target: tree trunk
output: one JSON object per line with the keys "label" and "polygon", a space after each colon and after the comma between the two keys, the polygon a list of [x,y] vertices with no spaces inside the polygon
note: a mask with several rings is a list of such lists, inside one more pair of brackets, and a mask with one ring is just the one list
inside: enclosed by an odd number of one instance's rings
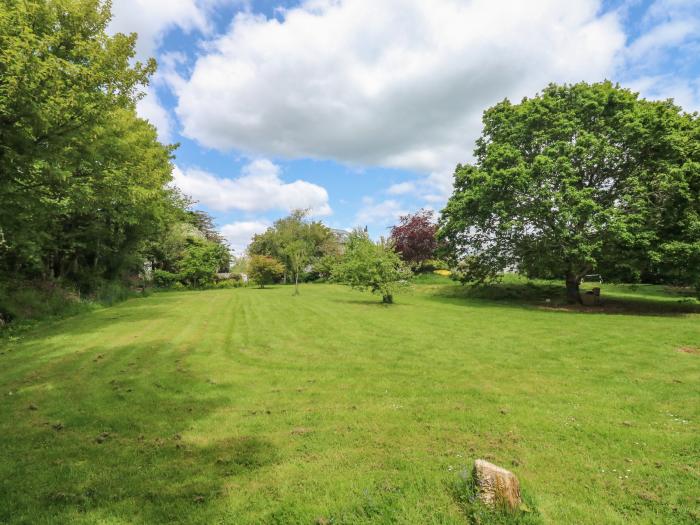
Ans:
{"label": "tree trunk", "polygon": [[393,302],[393,295],[389,294],[385,295],[383,295],[382,302],[386,304],[392,304]]}
{"label": "tree trunk", "polygon": [[299,295],[298,284],[298,271],[295,275],[295,290],[294,295]]}
{"label": "tree trunk", "polygon": [[570,274],[566,277],[566,283],[567,299],[568,303],[573,304],[581,303],[581,299],[579,287],[580,287],[580,277]]}

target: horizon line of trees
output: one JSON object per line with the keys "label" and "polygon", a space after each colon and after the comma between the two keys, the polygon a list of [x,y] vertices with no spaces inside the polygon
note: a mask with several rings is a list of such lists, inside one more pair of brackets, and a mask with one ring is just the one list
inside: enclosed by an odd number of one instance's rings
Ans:
{"label": "horizon line of trees", "polygon": [[[333,279],[374,291],[389,303],[394,291],[409,274],[447,265],[462,283],[478,284],[496,281],[505,271],[515,270],[529,277],[563,280],[571,302],[580,300],[579,286],[584,275],[597,272],[620,282],[662,282],[700,288],[700,116],[683,111],[671,101],[650,101],[629,90],[608,81],[547,86],[542,92],[515,104],[506,99],[483,112],[483,133],[476,143],[473,163],[456,166],[453,193],[438,218],[427,209],[400,218],[387,238],[374,243],[365,232],[355,231],[342,244],[329,228],[298,209],[252,239],[249,249],[252,273],[260,285],[277,279],[295,284],[306,279]],[[171,186],[175,145],[160,144],[154,126],[136,115],[136,105],[156,68],[155,60],[134,61],[136,35],[107,35],[111,3],[100,0],[69,1],[2,2],[0,25],[0,316],[7,314],[4,302],[9,291],[33,280],[60,284],[90,295],[107,283],[151,276],[163,286],[205,287],[230,266],[231,251],[206,212],[192,210],[192,201]]]}

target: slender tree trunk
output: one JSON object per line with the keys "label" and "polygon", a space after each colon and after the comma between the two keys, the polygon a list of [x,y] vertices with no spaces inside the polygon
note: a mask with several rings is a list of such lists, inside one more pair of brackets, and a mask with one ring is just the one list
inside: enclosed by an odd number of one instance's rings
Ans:
{"label": "slender tree trunk", "polygon": [[393,295],[389,294],[385,295],[383,295],[382,302],[386,304],[392,304],[393,302]]}
{"label": "slender tree trunk", "polygon": [[567,299],[568,303],[572,304],[581,303],[580,288],[579,290],[581,278],[571,273],[567,275],[566,282]]}
{"label": "slender tree trunk", "polygon": [[296,272],[295,275],[295,290],[294,295],[299,295],[298,282],[298,272]]}

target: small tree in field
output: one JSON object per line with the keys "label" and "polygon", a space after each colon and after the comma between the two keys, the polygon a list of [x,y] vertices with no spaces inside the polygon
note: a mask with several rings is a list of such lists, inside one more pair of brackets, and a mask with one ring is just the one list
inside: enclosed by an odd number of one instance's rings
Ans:
{"label": "small tree in field", "polygon": [[274,258],[262,255],[254,255],[250,257],[248,265],[248,273],[251,280],[257,284],[260,288],[264,288],[264,284],[269,284],[282,277],[285,270],[284,266]]}
{"label": "small tree in field", "polygon": [[333,270],[333,279],[348,284],[353,288],[363,290],[367,289],[382,296],[382,302],[388,304],[393,303],[393,295],[400,288],[406,286],[411,273],[394,249],[393,245],[389,242],[381,241],[375,244],[364,232],[356,231],[351,234],[346,246],[346,250],[337,266]]}
{"label": "small tree in field", "polygon": [[400,217],[400,223],[392,227],[390,237],[396,250],[405,262],[415,269],[425,261],[433,258],[437,247],[436,232],[437,226],[433,219],[433,211],[421,209],[418,212]]}
{"label": "small tree in field", "polygon": [[294,282],[295,288],[294,295],[299,295],[298,283],[299,279],[299,275],[310,261],[311,248],[310,244],[303,239],[296,239],[288,244],[285,248],[284,251],[294,278]]}

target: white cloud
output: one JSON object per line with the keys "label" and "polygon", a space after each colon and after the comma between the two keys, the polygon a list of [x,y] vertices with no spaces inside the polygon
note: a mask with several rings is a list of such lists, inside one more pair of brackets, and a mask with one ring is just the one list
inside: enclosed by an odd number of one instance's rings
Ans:
{"label": "white cloud", "polygon": [[[187,33],[197,31],[206,36],[212,34],[213,27],[209,20],[210,13],[215,7],[224,3],[242,3],[235,0],[114,0],[112,6],[112,19],[108,27],[108,33],[112,34],[120,32],[126,34],[137,33],[136,50],[136,59],[143,61],[157,57],[159,49],[165,36],[170,30],[178,28]],[[138,102],[137,109],[139,116],[150,121],[158,130],[159,140],[166,143],[171,142],[175,125],[172,117],[162,105],[153,86],[157,85],[165,79],[158,72],[145,92],[145,97]]]}
{"label": "white cloud", "polygon": [[698,58],[700,51],[700,3],[696,0],[656,0],[649,7],[644,15],[640,34],[625,50],[622,70],[629,86],[640,92],[642,96],[652,99],[661,99],[672,98],[687,111],[700,111],[700,76],[697,72]]}
{"label": "white cloud", "polygon": [[218,211],[238,210],[248,212],[257,212],[271,210],[309,209],[311,214],[315,216],[329,215],[332,211],[328,202],[328,194],[324,187],[302,180],[287,183],[280,179],[280,167],[266,159],[255,160],[244,166],[238,178],[223,178],[195,168],[183,170],[176,166],[173,173],[173,183],[185,193],[211,209]]}
{"label": "white cloud", "polygon": [[613,71],[617,52],[624,47],[624,37],[616,13],[598,17],[599,0],[568,2],[549,0],[497,2],[490,0],[426,2],[422,0],[314,0],[284,11],[282,21],[249,14],[238,14],[226,35],[210,43],[198,59],[190,76],[176,89],[178,100],[177,112],[187,136],[209,147],[293,158],[329,158],[350,164],[391,166],[429,172],[451,171],[456,163],[470,157],[483,109],[507,96],[515,99],[532,94],[551,81],[599,80]]}
{"label": "white cloud", "polygon": [[412,182],[404,182],[400,183],[394,184],[387,189],[387,193],[391,195],[400,195],[411,194],[416,191],[416,183]]}
{"label": "white cloud", "polygon": [[144,98],[140,99],[137,104],[137,112],[140,117],[147,120],[156,127],[158,134],[158,139],[163,143],[168,143],[172,142],[174,125],[172,117],[168,112],[160,103],[158,99],[157,94],[153,88],[149,86],[146,90],[146,94]]}
{"label": "white cloud", "polygon": [[670,74],[668,75],[644,76],[636,79],[630,82],[630,88],[641,93],[645,97],[656,100],[663,100],[671,98],[686,111],[700,111],[700,78],[694,80],[692,79],[680,78]]}
{"label": "white cloud", "polygon": [[408,212],[401,203],[393,199],[376,202],[370,197],[364,197],[362,206],[355,217],[355,221],[358,226],[371,225],[382,227],[389,227],[396,223],[400,215],[406,215]]}
{"label": "white cloud", "polygon": [[224,225],[220,230],[222,234],[227,240],[229,244],[234,250],[236,254],[240,255],[244,253],[253,235],[264,232],[269,227],[269,223],[257,220],[252,221],[240,221]]}
{"label": "white cloud", "polygon": [[210,32],[210,25],[207,19],[207,15],[201,3],[194,0],[114,0],[112,7],[113,17],[108,29],[112,33],[120,32],[128,34],[135,32],[139,34],[136,46],[137,56],[141,59],[146,59],[155,56],[166,32],[171,29],[177,27],[186,32],[197,30],[204,33]]}
{"label": "white cloud", "polygon": [[696,35],[700,27],[700,19],[692,19],[675,20],[657,25],[634,41],[629,47],[628,51],[631,58],[637,60],[647,57],[652,53],[659,53],[665,51],[667,48],[677,46],[682,43],[690,36]]}
{"label": "white cloud", "polygon": [[[196,30],[208,33],[210,28],[205,11],[193,0],[114,0],[112,7],[112,18],[107,31],[112,34],[120,32],[126,34],[137,33],[136,50],[137,59],[144,61],[155,57],[166,33],[170,30],[177,27],[186,32]],[[172,141],[174,126],[172,117],[159,101],[154,85],[158,84],[160,79],[157,75],[152,81],[152,85],[145,90],[145,96],[137,103],[137,110],[140,117],[150,121],[156,127],[160,142],[168,143]]]}
{"label": "white cloud", "polygon": [[431,172],[426,176],[413,180],[392,185],[386,190],[389,195],[400,196],[404,196],[409,195],[425,202],[424,207],[436,206],[441,208],[446,202],[452,192],[453,180],[453,170],[446,170]]}

